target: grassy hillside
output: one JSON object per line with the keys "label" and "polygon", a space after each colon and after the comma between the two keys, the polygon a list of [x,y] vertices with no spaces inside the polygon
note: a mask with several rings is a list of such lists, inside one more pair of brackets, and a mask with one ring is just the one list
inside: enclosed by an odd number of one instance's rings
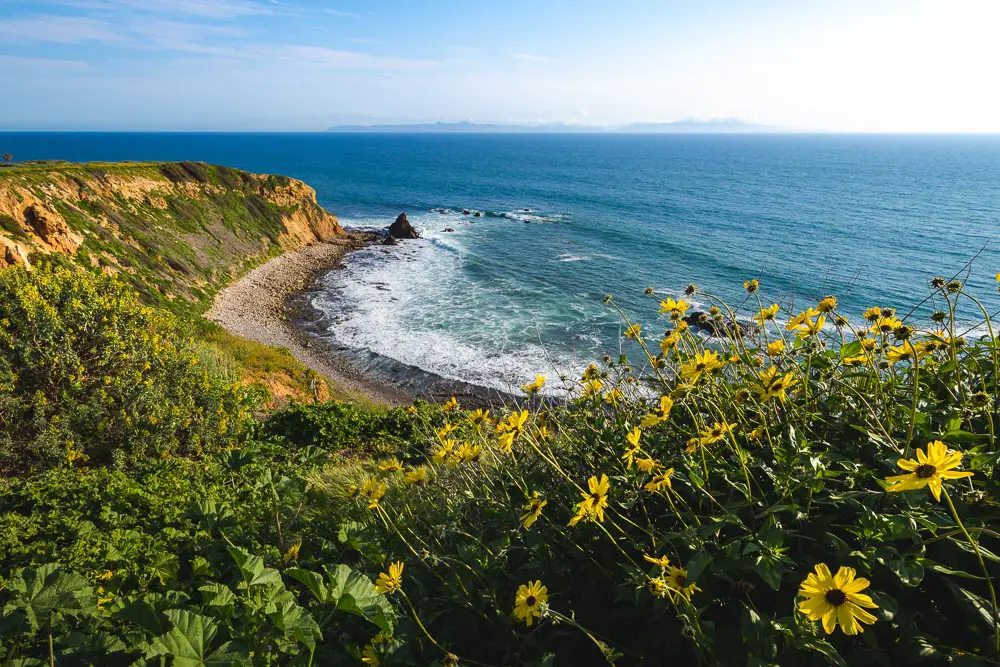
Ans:
{"label": "grassy hillside", "polygon": [[322,382],[289,354],[231,336],[216,325],[199,320],[218,290],[253,266],[284,251],[331,238],[341,231],[336,218],[317,205],[314,191],[303,183],[285,176],[259,175],[204,163],[63,163],[41,162],[0,168],[0,265],[27,265],[60,256],[76,264],[117,275],[137,290],[143,301],[188,318],[205,347],[205,356],[227,372],[250,381],[258,381],[302,399],[327,395]]}

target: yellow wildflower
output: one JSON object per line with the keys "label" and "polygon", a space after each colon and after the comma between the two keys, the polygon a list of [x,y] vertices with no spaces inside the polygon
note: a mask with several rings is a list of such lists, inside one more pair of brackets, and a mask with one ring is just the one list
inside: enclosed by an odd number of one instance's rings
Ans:
{"label": "yellow wildflower", "polygon": [[379,594],[390,594],[401,589],[402,575],[404,563],[397,561],[389,564],[388,572],[379,573],[376,583],[376,589]]}
{"label": "yellow wildflower", "polygon": [[963,478],[973,476],[972,471],[957,471],[953,469],[961,465],[962,453],[950,449],[941,441],[933,441],[927,445],[926,452],[918,448],[916,452],[917,459],[900,459],[897,463],[898,467],[909,472],[904,475],[891,476],[885,479],[889,484],[886,490],[892,492],[922,489],[928,487],[936,501],[940,502],[943,480]]}
{"label": "yellow wildflower", "polygon": [[758,314],[754,319],[763,326],[766,322],[774,320],[779,310],[779,304],[772,304],[771,306],[761,309]]}
{"label": "yellow wildflower", "polygon": [[648,562],[655,565],[665,569],[669,566],[669,558],[666,556],[654,557],[644,554],[643,553],[643,558]]}
{"label": "yellow wildflower", "polygon": [[379,470],[385,472],[399,472],[403,470],[403,465],[396,456],[381,462],[378,466]]}
{"label": "yellow wildflower", "polygon": [[717,353],[711,350],[706,350],[699,353],[696,353],[692,359],[680,365],[679,372],[683,378],[692,382],[696,382],[705,374],[710,373],[723,367],[724,365]]}
{"label": "yellow wildflower", "polygon": [[837,305],[837,298],[834,296],[829,296],[820,300],[817,307],[817,310],[822,313],[829,313],[836,309]]}
{"label": "yellow wildflower", "polygon": [[604,522],[604,510],[607,506],[610,483],[606,474],[602,474],[599,480],[596,476],[591,476],[588,480],[588,491],[582,493],[583,500],[576,505],[576,514],[570,521],[568,525],[572,526],[584,519],[591,521]]}
{"label": "yellow wildflower", "polygon": [[638,458],[634,460],[636,467],[642,472],[648,474],[652,473],[655,469],[659,467],[659,463],[655,460],[651,458]]}
{"label": "yellow wildflower", "polygon": [[777,356],[783,353],[786,347],[784,341],[779,339],[768,344],[766,348],[766,352],[768,356]]}
{"label": "yellow wildflower", "polygon": [[834,577],[827,565],[820,563],[815,566],[814,572],[810,573],[800,586],[799,595],[806,599],[798,603],[798,610],[813,621],[821,621],[826,634],[832,634],[838,624],[845,635],[854,635],[864,631],[861,623],[874,624],[877,619],[863,608],[873,609],[878,608],[869,595],[859,592],[869,587],[869,580],[857,577],[854,568],[841,567]]}
{"label": "yellow wildflower", "polygon": [[641,325],[637,324],[631,324],[624,332],[624,337],[634,340],[640,338],[641,330]]}
{"label": "yellow wildflower", "polygon": [[543,509],[547,504],[548,500],[542,499],[539,492],[535,491],[526,504],[522,506],[523,513],[519,519],[523,528],[528,529],[533,525],[541,515]]}
{"label": "yellow wildflower", "polygon": [[403,478],[405,483],[409,485],[417,485],[425,483],[428,477],[428,467],[422,464],[421,466],[415,467],[406,472]]}
{"label": "yellow wildflower", "polygon": [[455,397],[453,395],[443,406],[444,412],[448,413],[458,409],[459,405]]}
{"label": "yellow wildflower", "polygon": [[521,390],[530,395],[534,395],[538,394],[544,385],[546,380],[545,376],[537,373],[533,382],[523,385]]}
{"label": "yellow wildflower", "polygon": [[746,291],[751,294],[759,290],[759,280],[755,279],[750,279],[752,280],[744,281],[743,285]]}
{"label": "yellow wildflower", "polygon": [[687,570],[684,568],[670,566],[665,574],[666,582],[675,601],[681,597],[690,602],[693,593],[702,590],[694,584],[687,584]]}
{"label": "yellow wildflower", "polygon": [[644,485],[644,490],[651,493],[659,492],[672,487],[670,478],[674,471],[674,469],[670,468],[652,478],[648,483]]}
{"label": "yellow wildflower", "polygon": [[626,434],[626,439],[629,445],[621,459],[626,463],[626,467],[631,468],[634,462],[635,455],[640,452],[640,445],[641,429],[636,427]]}
{"label": "yellow wildflower", "polygon": [[660,312],[669,314],[671,320],[676,321],[681,319],[689,307],[689,303],[682,299],[675,300],[672,298],[668,298],[660,302]]}
{"label": "yellow wildflower", "polygon": [[535,617],[541,618],[545,606],[547,602],[547,588],[538,580],[520,586],[516,593],[513,615],[517,620],[522,620],[530,627]]}
{"label": "yellow wildflower", "polygon": [[777,368],[772,366],[763,371],[760,376],[760,385],[755,389],[764,402],[776,398],[783,402],[787,399],[786,391],[798,382],[791,370],[783,375],[785,376],[779,376]]}

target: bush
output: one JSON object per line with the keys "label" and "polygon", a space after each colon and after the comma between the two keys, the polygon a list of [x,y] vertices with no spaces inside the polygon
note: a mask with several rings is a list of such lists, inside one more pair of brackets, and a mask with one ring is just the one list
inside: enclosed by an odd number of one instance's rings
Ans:
{"label": "bush", "polygon": [[[624,357],[591,367],[574,386],[574,399],[530,412],[513,411],[494,426],[482,413],[451,412],[447,428],[429,420],[413,442],[354,478],[330,485],[333,497],[353,500],[355,518],[382,530],[385,547],[408,561],[405,588],[438,645],[464,658],[494,664],[620,664],[815,665],[993,664],[999,656],[995,581],[1000,580],[996,425],[1000,346],[993,335],[966,342],[953,316],[935,312],[928,327],[919,332],[889,309],[873,308],[851,323],[831,297],[779,324],[780,308],[763,303],[753,280],[737,312],[703,292],[698,297],[716,304],[703,319],[735,337],[708,339],[690,330],[684,298],[661,301],[666,335],[647,340],[642,327],[623,316],[634,364]],[[958,282],[939,280],[932,296],[949,314],[974,301]],[[341,500],[331,504],[331,518],[343,512]],[[742,331],[725,323],[743,316]]]}
{"label": "bush", "polygon": [[240,439],[257,400],[256,394],[211,374],[199,365],[194,349],[173,317],[140,304],[134,291],[115,278],[94,274],[54,262],[29,271],[17,266],[0,273],[0,471],[88,463],[94,465],[132,465],[150,456],[193,455],[226,446]]}

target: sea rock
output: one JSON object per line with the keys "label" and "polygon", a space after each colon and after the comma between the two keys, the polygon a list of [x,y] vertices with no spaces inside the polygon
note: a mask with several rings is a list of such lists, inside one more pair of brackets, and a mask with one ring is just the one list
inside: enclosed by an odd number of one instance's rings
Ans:
{"label": "sea rock", "polygon": [[398,241],[389,233],[385,238],[382,245],[393,246],[398,245]]}
{"label": "sea rock", "polygon": [[473,216],[474,217],[478,218],[482,216],[481,212],[478,212],[478,211],[474,213]]}
{"label": "sea rock", "polygon": [[411,225],[408,220],[405,212],[402,212],[389,227],[389,232],[390,238],[401,239],[414,239],[419,238],[419,234]]}
{"label": "sea rock", "polygon": [[443,229],[443,232],[452,232],[456,231],[454,229],[450,227],[447,227]]}
{"label": "sea rock", "polygon": [[749,335],[753,332],[754,327],[751,323],[727,318],[719,320],[713,319],[710,314],[702,311],[695,311],[683,319],[692,328],[707,332],[712,336],[732,338],[738,335],[742,336]]}
{"label": "sea rock", "polygon": [[463,209],[462,212],[463,215],[470,215],[471,213],[472,212],[468,209]]}

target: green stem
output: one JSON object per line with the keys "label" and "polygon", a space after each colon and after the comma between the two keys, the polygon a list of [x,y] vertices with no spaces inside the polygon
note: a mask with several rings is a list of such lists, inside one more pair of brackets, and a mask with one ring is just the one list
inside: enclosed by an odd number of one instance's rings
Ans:
{"label": "green stem", "polygon": [[946,489],[941,490],[947,502],[953,517],[957,525],[962,531],[968,542],[973,548],[979,564],[986,580],[987,586],[990,594],[993,611],[994,645],[996,653],[1000,654],[1000,616],[995,589],[984,561],[977,541],[973,539],[961,520],[953,503]]}

